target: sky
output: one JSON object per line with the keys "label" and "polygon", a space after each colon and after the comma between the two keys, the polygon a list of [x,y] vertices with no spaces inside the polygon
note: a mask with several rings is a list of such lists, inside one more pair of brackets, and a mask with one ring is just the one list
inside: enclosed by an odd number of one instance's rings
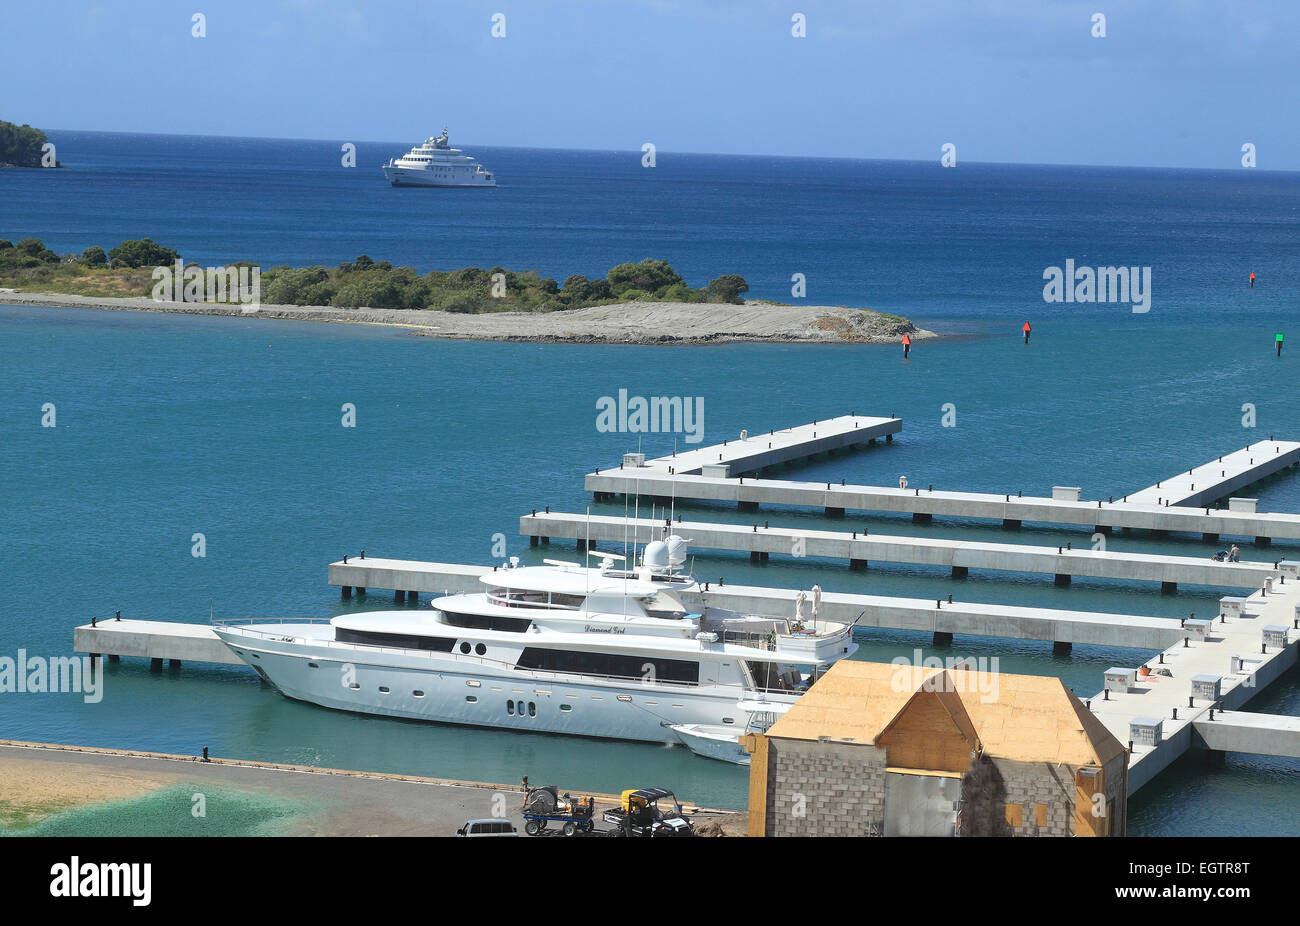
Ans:
{"label": "sky", "polygon": [[[102,2],[0,0],[0,118],[43,128],[414,143],[448,125],[456,145],[637,150],[650,141],[661,151],[928,160],[952,143],[958,161],[1237,168],[1251,143],[1259,169],[1300,169],[1300,100],[1293,66],[1300,46],[1299,0],[562,0],[214,0]],[[504,16],[504,37],[493,36],[495,15]],[[802,15],[807,35],[794,37],[796,13]],[[203,14],[204,37],[194,37],[196,12]],[[1096,13],[1104,14],[1104,37],[1097,37]]]}

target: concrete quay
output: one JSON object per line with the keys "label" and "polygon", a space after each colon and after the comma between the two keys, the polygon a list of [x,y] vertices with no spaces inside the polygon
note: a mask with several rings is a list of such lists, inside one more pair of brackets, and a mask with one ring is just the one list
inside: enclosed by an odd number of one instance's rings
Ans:
{"label": "concrete quay", "polygon": [[1106,673],[1106,687],[1087,702],[1090,709],[1120,741],[1129,744],[1128,793],[1135,792],[1191,747],[1275,755],[1300,755],[1300,719],[1240,713],[1241,706],[1296,664],[1300,597],[1300,578],[1291,565],[1249,597],[1222,599],[1220,613],[1209,621],[1186,621],[1184,627],[1185,639],[1144,664],[1152,673],[1141,677],[1138,667],[1118,667]]}
{"label": "concrete quay", "polygon": [[[584,488],[600,501],[621,494],[735,504],[740,510],[755,511],[765,505],[822,508],[827,516],[838,517],[849,511],[911,514],[914,521],[927,522],[936,517],[1000,520],[1005,528],[1019,528],[1024,522],[1086,527],[1106,534],[1117,528],[1198,533],[1208,542],[1217,542],[1221,536],[1252,538],[1259,544],[1273,539],[1300,540],[1300,514],[1255,512],[1252,499],[1232,499],[1228,509],[1210,509],[1207,504],[1238,488],[1285,468],[1299,458],[1290,445],[1272,441],[1250,446],[1262,452],[1272,448],[1273,455],[1256,458],[1250,448],[1223,457],[1224,463],[1213,462],[1133,495],[1084,501],[1081,491],[1072,487],[1056,487],[1053,497],[935,490],[930,486],[894,487],[754,478],[657,473],[639,469],[608,469],[585,475]],[[1229,476],[1209,482],[1211,465]]]}
{"label": "concrete quay", "polygon": [[1163,507],[1187,506],[1202,507],[1227,496],[1235,491],[1300,462],[1300,443],[1268,439],[1253,443],[1244,448],[1160,481],[1154,486],[1127,495],[1121,503]]}
{"label": "concrete quay", "polygon": [[[1161,649],[1181,639],[1182,631],[1179,620],[1149,616],[1007,606],[1003,605],[825,592],[822,597],[819,616],[824,619],[854,623],[866,627],[934,633],[937,643],[951,642],[953,634],[1050,641],[1057,652],[1065,652],[1074,644],[1131,647],[1149,650]],[[376,583],[380,574],[400,586],[442,587],[452,593],[483,590],[478,578],[491,567],[427,562],[387,560],[375,572],[368,572],[367,559],[330,564],[330,584],[367,582],[370,588],[384,588]],[[800,590],[733,585],[711,582],[704,593],[683,596],[688,605],[703,604],[768,617],[792,617]]]}
{"label": "concrete quay", "polygon": [[850,414],[789,428],[743,435],[720,444],[689,450],[678,451],[668,456],[643,461],[640,454],[626,454],[618,471],[634,479],[639,475],[701,474],[726,477],[743,475],[781,464],[809,458],[819,453],[832,453],[874,442],[880,438],[890,441],[902,428],[902,419],[861,416]]}
{"label": "concrete quay", "polygon": [[1238,711],[1217,711],[1213,721],[1199,720],[1193,723],[1197,745],[1219,752],[1238,752],[1300,758],[1300,718]]}
{"label": "concrete quay", "polygon": [[949,567],[954,578],[965,578],[971,569],[1051,574],[1059,585],[1068,585],[1073,577],[1159,582],[1164,593],[1175,593],[1179,584],[1234,588],[1257,588],[1275,571],[1273,562],[1215,562],[1212,558],[964,541],[941,538],[896,536],[851,532],[699,522],[676,522],[555,512],[533,513],[520,517],[520,533],[529,537],[532,545],[558,538],[577,540],[581,550],[588,542],[618,545],[633,537],[642,543],[662,536],[665,527],[687,538],[695,548],[748,552],[753,562],[765,561],[772,554],[847,560],[851,568],[865,568],[870,561]]}
{"label": "concrete quay", "polygon": [[75,627],[73,637],[73,651],[98,656],[105,655],[114,660],[122,656],[149,658],[154,669],[161,669],[163,660],[168,660],[174,666],[188,662],[243,665],[243,661],[233,654],[207,624],[128,619],[124,620],[110,619]]}

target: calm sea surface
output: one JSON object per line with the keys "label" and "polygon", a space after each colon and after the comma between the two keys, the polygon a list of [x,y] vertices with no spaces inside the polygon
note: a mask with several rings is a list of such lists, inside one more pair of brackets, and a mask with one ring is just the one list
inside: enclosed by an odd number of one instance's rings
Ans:
{"label": "calm sea surface", "polygon": [[[323,617],[367,607],[325,585],[326,564],[347,552],[487,564],[497,532],[524,561],[573,553],[568,544],[533,550],[517,535],[519,514],[538,506],[583,511],[582,475],[632,449],[671,452],[673,436],[597,433],[595,400],[618,393],[704,397],[706,442],[851,411],[903,416],[905,432],[892,444],[802,468],[800,476],[1000,492],[1080,485],[1086,498],[1125,493],[1262,437],[1298,435],[1300,324],[1295,323],[1300,180],[1289,174],[1028,167],[660,155],[656,169],[640,168],[639,154],[466,148],[499,175],[497,191],[392,190],[376,167],[410,143],[359,144],[357,169],[339,167],[339,143],[52,133],[64,171],[0,171],[0,238],[40,237],[60,253],[147,235],[201,262],[336,263],[361,253],[424,270],[472,265],[595,275],[622,261],[664,257],[695,286],[732,271],[750,280],[752,296],[790,301],[790,275],[806,274],[809,302],[873,306],[962,337],[919,343],[906,363],[897,347],[760,345],[670,348],[441,342],[396,331],[286,322],[0,306],[0,553],[8,563],[0,605],[0,655],[67,653],[73,626],[120,608],[126,616],[174,620],[281,615]],[[746,772],[679,749],[411,723],[342,714],[286,701],[245,669],[191,666],[155,675],[131,659],[108,667],[107,696],[94,706],[73,695],[0,695],[0,737],[231,756],[505,782],[553,780],[569,789],[667,785],[705,804],[744,806]],[[983,574],[959,583],[932,569],[873,565],[867,574],[815,559],[751,566],[746,557],[700,553],[696,574],[736,582],[1160,615],[1211,614],[1221,590],[1194,588],[1163,598],[1153,586],[1082,580],[1062,590],[1040,576]],[[1134,799],[1132,834],[1300,834],[1300,762],[1232,754],[1219,769],[1189,758]],[[1042,644],[961,638],[941,655],[999,657],[1002,671],[1058,675],[1085,696],[1099,689],[1103,670],[1149,654],[1087,647],[1058,659]],[[1136,315],[1123,305],[1044,304],[1042,269],[1065,263],[1152,267],[1152,311]],[[851,516],[874,530],[1010,540],[998,527]],[[887,659],[930,646],[924,634],[863,632],[858,658]],[[1209,556],[1199,539],[1116,535],[1112,547]],[[1257,487],[1261,510],[1300,511],[1300,479],[1284,475]],[[1251,710],[1300,713],[1300,688],[1292,674],[1258,697]],[[1025,542],[1086,543],[1087,531],[1025,529]],[[762,515],[773,523],[821,525],[820,514],[779,509]],[[682,506],[687,518],[746,520],[726,507]],[[1294,353],[1273,356],[1275,332],[1292,333]],[[356,404],[357,428],[341,427],[341,405]],[[57,428],[40,427],[43,404],[56,405]],[[193,533],[206,534],[206,558],[190,556]],[[956,428],[940,426],[945,403],[956,406]],[[1242,427],[1245,403],[1255,406],[1256,428]],[[1035,326],[1029,349],[1018,334],[1026,318]],[[592,511],[621,514],[622,501]]]}

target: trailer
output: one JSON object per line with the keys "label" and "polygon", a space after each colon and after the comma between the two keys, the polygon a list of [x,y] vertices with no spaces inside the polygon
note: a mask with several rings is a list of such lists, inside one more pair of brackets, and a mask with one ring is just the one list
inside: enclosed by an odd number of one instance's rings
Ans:
{"label": "trailer", "polygon": [[594,833],[594,798],[574,800],[566,793],[561,795],[555,785],[529,790],[525,798],[523,813],[525,833],[530,836],[539,835],[552,824],[556,824],[563,836]]}

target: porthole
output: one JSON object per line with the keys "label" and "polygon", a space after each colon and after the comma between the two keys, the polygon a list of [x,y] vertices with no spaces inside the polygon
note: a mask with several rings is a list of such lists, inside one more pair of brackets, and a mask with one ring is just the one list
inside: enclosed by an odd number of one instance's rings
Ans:
{"label": "porthole", "polygon": [[359,690],[361,686],[357,683],[351,683],[349,686],[350,689],[355,690]]}
{"label": "porthole", "polygon": [[475,646],[475,651],[479,656],[486,654],[486,645],[480,643]]}
{"label": "porthole", "polygon": [[734,724],[734,718],[728,717],[723,717],[722,720],[723,724]]}
{"label": "porthole", "polygon": [[559,708],[562,712],[572,712],[572,706],[568,704],[561,704]]}
{"label": "porthole", "polygon": [[528,712],[530,717],[536,717],[536,706],[534,702],[528,702]]}
{"label": "porthole", "polygon": [[319,668],[318,664],[314,662],[309,662],[308,665],[311,668]]}
{"label": "porthole", "polygon": [[413,690],[413,696],[419,698],[423,698],[425,695],[424,691],[420,690]]}
{"label": "porthole", "polygon": [[381,693],[386,693],[384,694],[390,693],[390,688],[386,686],[379,686],[378,690]]}
{"label": "porthole", "polygon": [[465,696],[468,703],[477,703],[478,700],[476,696],[472,695]]}
{"label": "porthole", "polygon": [[514,714],[514,700],[507,700],[507,712],[510,716]]}
{"label": "porthole", "polygon": [[470,653],[471,649],[471,645],[467,642],[461,642],[459,648],[461,653],[466,654]]}

